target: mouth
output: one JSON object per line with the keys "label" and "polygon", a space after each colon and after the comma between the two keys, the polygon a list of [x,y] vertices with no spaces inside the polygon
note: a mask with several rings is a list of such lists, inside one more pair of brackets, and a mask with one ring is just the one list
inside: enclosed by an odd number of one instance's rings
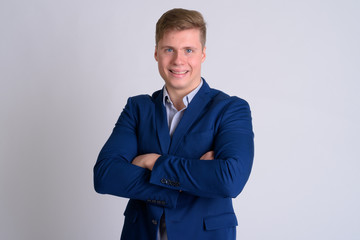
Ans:
{"label": "mouth", "polygon": [[182,71],[169,70],[172,74],[177,75],[183,75],[189,72],[188,70]]}
{"label": "mouth", "polygon": [[187,70],[181,70],[183,71],[179,70],[169,69],[169,71],[173,77],[178,78],[182,78],[186,76],[189,71]]}

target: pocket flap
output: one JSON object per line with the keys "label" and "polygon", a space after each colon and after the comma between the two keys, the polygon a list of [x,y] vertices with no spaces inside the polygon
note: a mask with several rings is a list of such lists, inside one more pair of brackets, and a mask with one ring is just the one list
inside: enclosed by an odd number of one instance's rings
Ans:
{"label": "pocket flap", "polygon": [[207,230],[213,230],[221,228],[232,227],[234,227],[238,225],[237,219],[235,214],[233,213],[226,213],[228,214],[223,214],[221,215],[208,217],[204,218],[204,223],[206,231]]}

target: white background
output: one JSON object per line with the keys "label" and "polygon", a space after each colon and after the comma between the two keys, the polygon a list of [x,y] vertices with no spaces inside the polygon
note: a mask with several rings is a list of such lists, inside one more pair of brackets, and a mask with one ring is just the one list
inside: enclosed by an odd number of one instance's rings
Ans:
{"label": "white background", "polygon": [[238,219],[238,239],[251,240],[303,240],[334,239],[345,240],[360,239],[360,182],[359,171],[360,97],[360,46],[360,2],[356,0],[305,0],[301,1],[283,0],[162,1],[78,0],[9,0],[0,2],[0,240],[78,240],[119,239],[123,221],[123,213],[127,199],[112,196],[96,194],[93,189],[92,170],[99,152],[109,135],[129,96],[152,92],[162,87],[163,81],[157,71],[157,66],[153,56],[155,23],[163,12],[177,6],[201,11],[208,24],[207,59],[203,65],[203,75],[211,86],[246,99],[252,108],[256,152],[252,174],[245,190],[233,201]]}

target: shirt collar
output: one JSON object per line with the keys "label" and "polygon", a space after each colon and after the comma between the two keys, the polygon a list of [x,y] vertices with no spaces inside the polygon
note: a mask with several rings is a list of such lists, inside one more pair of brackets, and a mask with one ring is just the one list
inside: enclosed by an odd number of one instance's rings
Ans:
{"label": "shirt collar", "polygon": [[[199,91],[203,84],[203,80],[201,77],[201,81],[199,85],[195,89],[185,96],[184,95],[183,101],[185,108],[187,107],[195,96],[198,91]],[[164,84],[163,91],[163,103],[165,107],[168,100],[173,106],[173,104],[168,93],[166,89],[166,87]]]}

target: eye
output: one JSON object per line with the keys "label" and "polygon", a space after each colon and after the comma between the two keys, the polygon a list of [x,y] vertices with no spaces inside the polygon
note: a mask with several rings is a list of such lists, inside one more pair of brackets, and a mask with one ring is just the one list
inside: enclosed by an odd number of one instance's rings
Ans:
{"label": "eye", "polygon": [[171,53],[172,51],[173,53],[173,49],[169,48],[164,50],[166,51],[165,52]]}
{"label": "eye", "polygon": [[192,53],[194,51],[191,49],[186,49],[186,53]]}

